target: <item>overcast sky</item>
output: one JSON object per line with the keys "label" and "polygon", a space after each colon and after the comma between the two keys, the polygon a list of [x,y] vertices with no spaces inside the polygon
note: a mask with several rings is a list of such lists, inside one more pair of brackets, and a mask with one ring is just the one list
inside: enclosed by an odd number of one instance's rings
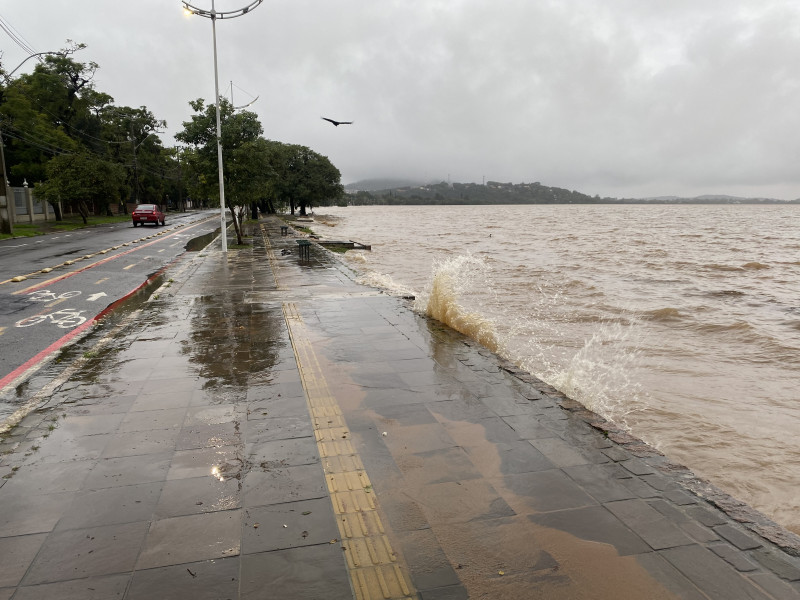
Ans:
{"label": "overcast sky", "polygon": [[[267,0],[245,17],[216,21],[221,93],[234,84],[234,105],[258,99],[250,108],[260,116],[266,138],[305,145],[326,156],[341,170],[344,184],[378,176],[425,180],[538,182],[604,196],[630,197],[716,193],[800,199],[800,4],[795,0]],[[201,97],[213,101],[214,91],[211,21],[183,15],[180,0],[26,0],[0,3],[0,14],[37,52],[57,50],[69,39],[88,45],[75,59],[98,62],[97,89],[112,95],[118,105],[145,106],[169,124],[162,139],[167,146],[190,114],[189,100]],[[12,70],[27,54],[0,30],[4,64]],[[235,10],[252,0],[216,0],[217,11]],[[356,121],[353,125],[334,127],[319,117]],[[212,0],[194,0],[197,6],[210,10]],[[32,59],[19,72],[33,69]]]}

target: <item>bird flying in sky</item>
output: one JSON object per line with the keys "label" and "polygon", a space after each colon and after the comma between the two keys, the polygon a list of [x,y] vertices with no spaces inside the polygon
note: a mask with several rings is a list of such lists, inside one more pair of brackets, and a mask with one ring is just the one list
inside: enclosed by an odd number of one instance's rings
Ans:
{"label": "bird flying in sky", "polygon": [[340,125],[352,124],[354,122],[350,121],[351,122],[337,121],[329,118],[323,117],[321,117],[322,119],[327,121],[338,127]]}

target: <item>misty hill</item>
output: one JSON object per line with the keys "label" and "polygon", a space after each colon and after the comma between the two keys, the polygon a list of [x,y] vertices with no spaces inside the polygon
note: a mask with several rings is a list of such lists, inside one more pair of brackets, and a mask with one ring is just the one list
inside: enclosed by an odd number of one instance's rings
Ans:
{"label": "misty hill", "polygon": [[360,191],[372,192],[399,188],[423,185],[423,182],[405,179],[379,178],[369,179],[347,184],[344,187],[348,193],[352,193]]}
{"label": "misty hill", "polygon": [[423,185],[417,184],[397,186],[367,188],[367,183],[386,182],[390,180],[369,180],[369,182],[359,182],[345,186],[348,191],[347,201],[352,204],[424,205],[513,204],[597,204],[601,203],[626,204],[640,203],[655,204],[775,204],[800,203],[800,200],[788,201],[765,198],[746,198],[723,195],[707,195],[690,198],[667,196],[652,198],[619,198],[592,196],[573,190],[543,185],[539,182],[514,184],[489,181],[485,184],[467,183],[449,183],[444,182]]}

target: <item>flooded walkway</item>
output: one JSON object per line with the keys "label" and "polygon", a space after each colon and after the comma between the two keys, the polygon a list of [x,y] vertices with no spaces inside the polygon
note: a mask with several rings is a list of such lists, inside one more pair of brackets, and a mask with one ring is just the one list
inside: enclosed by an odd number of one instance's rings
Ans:
{"label": "flooded walkway", "polygon": [[253,599],[270,598],[327,599],[418,598],[422,600],[666,598],[757,599],[800,598],[799,540],[581,407],[458,334],[412,312],[406,302],[354,283],[352,275],[320,247],[311,247],[310,260],[300,260],[293,236],[280,236],[280,222],[266,219],[255,231],[254,248],[222,254],[212,248],[188,257],[166,276],[171,280],[97,353],[87,352],[69,379],[2,441],[0,500],[0,599]]}

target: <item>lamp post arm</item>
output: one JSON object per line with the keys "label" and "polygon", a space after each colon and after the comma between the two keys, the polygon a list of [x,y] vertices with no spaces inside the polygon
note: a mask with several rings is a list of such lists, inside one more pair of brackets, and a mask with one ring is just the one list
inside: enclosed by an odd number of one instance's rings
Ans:
{"label": "lamp post arm", "polygon": [[144,142],[152,136],[159,134],[164,132],[152,131],[146,136],[137,144],[136,143],[135,148],[137,148],[141,146]]}
{"label": "lamp post arm", "polygon": [[253,0],[245,7],[230,11],[217,11],[212,7],[211,11],[197,7],[184,0],[183,1],[184,9],[190,13],[213,19],[220,19],[233,18],[245,15],[263,2],[263,0]]}
{"label": "lamp post arm", "polygon": [[65,56],[64,52],[38,52],[30,55],[21,62],[18,66],[13,69],[10,73],[4,74],[5,79],[8,82],[13,74],[26,62],[30,59],[34,57],[48,55],[54,55]]}

